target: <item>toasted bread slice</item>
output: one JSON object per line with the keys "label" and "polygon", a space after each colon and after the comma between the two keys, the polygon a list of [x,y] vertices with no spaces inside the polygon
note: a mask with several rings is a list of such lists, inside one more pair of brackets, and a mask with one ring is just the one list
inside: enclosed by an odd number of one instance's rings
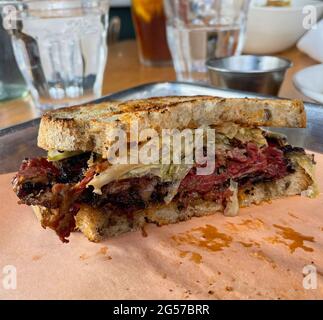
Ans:
{"label": "toasted bread slice", "polygon": [[[129,220],[126,215],[121,215],[114,212],[107,213],[103,213],[98,209],[83,204],[76,216],[76,227],[91,241],[97,242],[105,238],[119,235],[123,233],[140,229],[145,225],[147,221],[159,225],[164,225],[190,219],[194,216],[204,216],[224,211],[224,207],[218,203],[200,200],[184,210],[179,210],[175,201],[168,204],[161,205],[133,213],[133,219]],[[261,182],[252,187],[252,191],[244,189],[239,189],[238,198],[240,207],[244,207],[282,197],[296,195],[309,188],[313,183],[312,179],[306,174],[305,170],[299,167],[295,172],[279,180],[270,182]],[[51,210],[44,207],[33,206],[36,216],[40,221],[45,217],[51,214]]]}
{"label": "toasted bread slice", "polygon": [[148,128],[154,129],[158,132],[163,129],[176,129],[195,128],[207,125],[219,125],[225,122],[231,122],[246,126],[295,127],[306,127],[306,117],[303,103],[299,100],[280,100],[237,98],[224,98],[208,96],[192,96],[188,97],[168,96],[122,102],[104,102],[99,104],[73,107],[60,109],[48,112],[41,119],[38,138],[38,146],[47,150],[52,149],[66,151],[93,151],[105,157],[107,148],[112,144],[107,139],[108,132],[115,128],[120,128],[129,132],[132,120],[138,120],[139,129]]}

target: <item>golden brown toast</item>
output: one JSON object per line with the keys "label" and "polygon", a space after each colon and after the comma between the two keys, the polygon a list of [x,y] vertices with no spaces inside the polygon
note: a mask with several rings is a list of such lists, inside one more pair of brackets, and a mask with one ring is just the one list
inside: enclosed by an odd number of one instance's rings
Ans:
{"label": "golden brown toast", "polygon": [[246,126],[295,127],[306,127],[306,116],[302,101],[298,100],[231,98],[224,98],[208,96],[168,96],[122,102],[105,102],[97,104],[64,108],[48,112],[41,119],[38,138],[38,146],[46,150],[79,151],[93,151],[105,157],[109,143],[106,138],[109,131],[114,128],[121,128],[129,132],[131,120],[138,120],[139,130],[145,128],[151,128],[159,132],[163,129],[174,129],[195,128],[207,125],[219,125],[225,122],[231,122]]}

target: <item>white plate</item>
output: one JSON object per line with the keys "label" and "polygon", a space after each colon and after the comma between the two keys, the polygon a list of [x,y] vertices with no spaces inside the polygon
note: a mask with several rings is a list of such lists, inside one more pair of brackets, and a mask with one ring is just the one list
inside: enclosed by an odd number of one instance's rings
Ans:
{"label": "white plate", "polygon": [[310,98],[318,102],[323,103],[323,64],[319,64],[304,69],[298,72],[294,75],[293,80],[295,87],[305,95]]}

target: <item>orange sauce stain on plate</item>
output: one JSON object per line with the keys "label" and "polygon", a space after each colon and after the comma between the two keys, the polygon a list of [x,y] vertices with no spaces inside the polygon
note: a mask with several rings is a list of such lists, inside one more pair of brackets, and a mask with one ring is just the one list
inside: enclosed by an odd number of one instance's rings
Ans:
{"label": "orange sauce stain on plate", "polygon": [[250,230],[254,230],[264,228],[264,224],[263,221],[257,218],[258,219],[246,219],[239,223],[235,223],[229,222],[226,223],[226,227],[231,231],[236,232],[246,231],[252,229]]}
{"label": "orange sauce stain on plate", "polygon": [[294,214],[290,212],[288,212],[288,215],[296,219],[301,220],[299,217]]}
{"label": "orange sauce stain on plate", "polygon": [[258,219],[250,220],[252,219],[247,219],[245,220],[244,220],[240,223],[237,225],[241,226],[245,226],[250,229],[255,229],[263,227],[264,223],[263,224],[262,220]]}
{"label": "orange sauce stain on plate", "polygon": [[255,246],[258,247],[260,247],[260,244],[254,241],[250,240],[249,242],[239,241],[238,242],[243,246],[247,248]]}
{"label": "orange sauce stain on plate", "polygon": [[310,252],[314,251],[314,249],[305,245],[303,241],[311,242],[315,242],[314,237],[310,236],[303,235],[289,227],[286,227],[274,224],[273,226],[277,229],[278,236],[271,237],[264,239],[274,244],[279,243],[283,244],[289,247],[290,253],[294,253],[297,248],[302,249],[305,251]]}
{"label": "orange sauce stain on plate", "polygon": [[37,261],[41,259],[43,257],[40,255],[34,255],[32,258],[33,261]]}
{"label": "orange sauce stain on plate", "polygon": [[194,228],[186,232],[173,236],[172,238],[176,243],[178,245],[183,245],[187,244],[199,248],[204,249],[215,252],[223,250],[224,247],[229,247],[232,241],[232,237],[218,231],[217,228],[211,225],[207,225],[203,227]]}
{"label": "orange sauce stain on plate", "polygon": [[248,243],[241,241],[238,242],[245,247],[248,247],[246,248],[251,247],[254,245],[252,243]]}
{"label": "orange sauce stain on plate", "polygon": [[259,259],[267,262],[275,269],[277,266],[275,262],[268,256],[262,251],[260,250],[257,251],[252,253],[253,256]]}
{"label": "orange sauce stain on plate", "polygon": [[198,264],[200,264],[202,261],[202,255],[198,254],[200,253],[190,251],[186,251],[180,250],[180,254],[178,255],[182,258],[184,258],[188,255],[190,255],[190,260]]}
{"label": "orange sauce stain on plate", "polygon": [[102,255],[104,258],[104,260],[110,260],[113,258],[107,254],[108,250],[108,247],[104,246],[102,247],[101,247],[97,253],[97,255]]}
{"label": "orange sauce stain on plate", "polygon": [[80,260],[86,260],[91,256],[88,256],[88,255],[84,253],[79,256]]}
{"label": "orange sauce stain on plate", "polygon": [[102,247],[101,247],[97,253],[97,254],[106,255],[108,250],[108,247],[104,246]]}

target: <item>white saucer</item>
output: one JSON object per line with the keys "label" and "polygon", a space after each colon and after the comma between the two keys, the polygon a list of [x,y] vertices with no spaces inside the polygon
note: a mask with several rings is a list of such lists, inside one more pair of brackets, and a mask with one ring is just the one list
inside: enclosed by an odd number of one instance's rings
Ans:
{"label": "white saucer", "polygon": [[318,102],[323,103],[323,64],[319,64],[304,69],[296,73],[293,78],[293,82],[296,88],[308,97]]}

